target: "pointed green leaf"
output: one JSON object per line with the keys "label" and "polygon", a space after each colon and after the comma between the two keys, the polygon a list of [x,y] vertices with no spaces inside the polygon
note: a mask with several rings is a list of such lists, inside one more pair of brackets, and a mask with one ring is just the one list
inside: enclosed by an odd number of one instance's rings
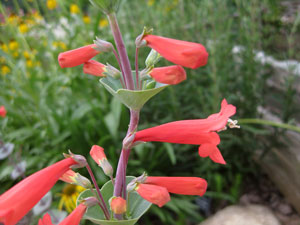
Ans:
{"label": "pointed green leaf", "polygon": [[129,108],[137,111],[141,109],[146,102],[152,97],[159,93],[161,91],[169,85],[165,84],[164,84],[156,82],[156,84],[154,88],[145,90],[133,90],[123,89],[119,81],[111,79],[112,78],[103,78],[101,79],[100,80],[101,84],[114,96],[116,97],[124,104]]}
{"label": "pointed green leaf", "polygon": [[[96,224],[107,225],[134,225],[143,214],[150,208],[152,204],[142,198],[136,193],[131,193],[129,196],[129,204],[128,208],[130,213],[130,219],[126,220],[106,220],[103,213],[101,209],[98,205],[92,207],[88,209],[83,218],[89,220]],[[113,186],[110,180],[101,187],[101,192],[106,203],[109,207],[108,201],[113,195]],[[77,206],[80,200],[93,196],[90,190],[84,190],[79,196],[77,200]],[[126,183],[128,184],[134,177],[130,176],[126,176]]]}

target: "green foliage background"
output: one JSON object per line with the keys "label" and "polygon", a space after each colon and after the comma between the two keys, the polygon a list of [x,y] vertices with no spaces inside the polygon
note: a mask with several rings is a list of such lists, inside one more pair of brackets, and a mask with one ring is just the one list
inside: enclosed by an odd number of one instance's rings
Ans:
{"label": "green foliage background", "polygon": [[[0,51],[0,55],[6,59],[1,65],[9,66],[11,73],[0,76],[0,105],[5,105],[8,112],[6,118],[0,120],[0,128],[2,139],[7,142],[13,142],[27,164],[26,174],[30,174],[61,159],[62,153],[70,149],[76,153],[85,155],[90,161],[100,183],[104,183],[106,178],[87,155],[93,143],[103,146],[112,165],[116,168],[118,158],[123,138],[127,129],[129,118],[128,110],[112,97],[100,84],[97,78],[83,74],[81,66],[62,70],[57,63],[57,56],[64,49],[52,47],[55,42],[63,42],[69,50],[92,42],[95,36],[114,42],[108,26],[99,28],[99,20],[104,19],[104,15],[86,1],[58,1],[59,8],[48,10],[45,1],[15,1],[0,3],[1,13],[5,13],[5,5],[10,4],[16,12],[23,10],[25,14],[33,9],[37,10],[45,21],[31,27],[29,33],[21,34],[16,23],[0,26],[0,43],[8,45],[13,39],[18,42],[19,57],[14,58],[10,52]],[[286,31],[286,42],[294,43],[292,27],[283,25],[280,21],[282,10],[279,0],[254,0],[250,1],[236,0],[159,0],[151,1],[124,0],[118,13],[119,23],[132,65],[134,61],[135,39],[141,32],[144,26],[154,27],[154,34],[189,41],[202,43],[207,48],[210,55],[208,63],[205,67],[194,70],[187,69],[188,79],[179,85],[169,87],[149,101],[141,111],[140,129],[176,120],[199,118],[203,118],[219,110],[222,98],[226,98],[228,102],[237,106],[237,115],[233,118],[258,118],[257,106],[266,104],[264,98],[265,94],[266,79],[272,75],[272,69],[255,61],[253,50],[263,50],[280,58],[297,58],[292,44],[287,46],[283,51],[276,49],[276,36],[282,28]],[[242,183],[245,178],[259,173],[252,157],[256,149],[265,147],[255,139],[258,134],[270,135],[260,127],[244,125],[241,130],[229,130],[221,133],[221,151],[227,162],[226,166],[214,164],[209,158],[199,158],[196,146],[153,143],[138,146],[132,152],[127,174],[136,176],[145,171],[152,175],[177,176],[199,176],[207,179],[209,186],[206,196],[212,198],[215,206],[222,201],[233,203],[237,201],[242,189]],[[181,224],[195,223],[204,218],[195,202],[196,197],[172,196],[172,201],[161,209],[154,206],[141,220],[140,224]],[[287,110],[281,117],[288,123],[294,116],[294,93],[291,87],[292,79],[287,80],[286,95],[281,98],[281,103]],[[15,184],[9,177],[12,168],[8,160],[0,162],[0,194]],[[28,67],[22,52],[36,50],[32,60],[35,64],[39,60],[40,66]],[[100,54],[96,60],[118,66],[112,54]],[[139,67],[143,68],[145,58],[151,49],[143,48],[140,54]],[[70,14],[69,7],[72,2],[80,6],[81,12],[75,15]],[[243,46],[245,50],[234,56],[232,52],[234,46]],[[82,20],[83,15],[88,15],[91,19],[91,24],[85,24]],[[63,37],[59,37],[58,27],[66,33]],[[161,60],[159,66],[171,64],[165,60]],[[63,184],[58,184],[55,189],[59,192]]]}

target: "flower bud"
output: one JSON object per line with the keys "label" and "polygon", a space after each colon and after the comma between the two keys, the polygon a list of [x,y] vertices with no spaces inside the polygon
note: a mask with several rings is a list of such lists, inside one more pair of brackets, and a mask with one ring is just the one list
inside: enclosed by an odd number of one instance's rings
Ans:
{"label": "flower bud", "polygon": [[117,80],[120,79],[121,73],[120,71],[111,65],[107,63],[107,67],[106,65],[105,69],[106,70],[103,74],[107,76],[111,77]]}
{"label": "flower bud", "polygon": [[94,44],[96,45],[95,49],[101,52],[108,52],[112,51],[114,47],[113,46],[111,43],[101,39],[100,40],[97,36],[95,41],[94,39]]}
{"label": "flower bud", "polygon": [[85,177],[78,173],[73,172],[75,171],[69,170],[61,176],[60,179],[61,180],[67,183],[68,183],[81,186],[87,189],[92,188],[92,185],[89,179]]}
{"label": "flower bud", "polygon": [[93,5],[99,7],[102,11],[103,9],[103,12],[107,14],[110,13],[116,12],[118,9],[120,4],[120,0],[90,0],[90,1]]}
{"label": "flower bud", "polygon": [[85,74],[89,74],[95,76],[105,77],[106,67],[105,65],[99,62],[92,60],[88,60],[90,61],[85,62],[83,67],[83,71]]}
{"label": "flower bud", "polygon": [[153,49],[151,49],[151,50],[145,61],[145,63],[147,67],[148,68],[153,66],[157,63],[158,63],[161,58],[162,58],[160,54],[156,51]]}
{"label": "flower bud", "polygon": [[102,147],[95,145],[93,145],[90,151],[90,154],[91,156],[97,164],[101,167],[103,171],[107,176],[112,177],[113,175],[113,169],[109,162],[108,161],[104,152],[104,149]]}
{"label": "flower bud", "polygon": [[110,205],[111,209],[114,213],[115,214],[122,214],[126,212],[127,210],[127,204],[126,200],[121,197],[112,197],[110,200]]}
{"label": "flower bud", "polygon": [[84,156],[80,155],[73,154],[69,149],[69,154],[63,153],[64,157],[67,158],[72,158],[75,162],[76,160],[77,164],[71,166],[71,168],[81,168],[86,166],[87,164],[87,162]]}
{"label": "flower bud", "polygon": [[88,208],[93,206],[99,203],[99,201],[94,197],[89,197],[87,198],[86,198],[83,200],[82,201]]}

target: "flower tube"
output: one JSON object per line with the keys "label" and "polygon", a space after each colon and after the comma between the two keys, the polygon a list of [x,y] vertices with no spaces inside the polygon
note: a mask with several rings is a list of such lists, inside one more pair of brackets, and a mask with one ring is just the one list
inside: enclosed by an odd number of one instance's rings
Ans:
{"label": "flower tube", "polygon": [[182,66],[194,69],[206,65],[208,58],[208,54],[204,46],[198,43],[184,41],[168,38],[152,35],[146,35],[142,38],[147,42],[147,46],[157,51],[161,56],[174,63]]}
{"label": "flower tube", "polygon": [[37,172],[26,178],[17,184],[0,196],[0,221],[6,225],[13,225],[17,223],[21,218],[27,214],[30,210],[52,187],[64,173],[68,170],[70,166],[77,164],[75,160],[71,158],[67,158]]}
{"label": "flower tube", "polygon": [[135,189],[140,196],[146,200],[161,207],[167,203],[169,200],[170,202],[170,196],[168,190],[164,187],[159,186],[155,185],[145,184],[139,184]]}
{"label": "flower tube", "polygon": [[97,145],[93,145],[90,151],[90,154],[94,161],[101,167],[103,171],[107,176],[112,177],[113,173],[113,169],[109,162],[108,161],[104,152],[104,149],[101,147]]}
{"label": "flower tube", "polygon": [[97,47],[96,44],[92,44],[90,45],[84,46],[76,49],[64,52],[59,54],[58,59],[59,64],[62,68],[73,67],[80,65],[86,62],[101,52],[95,49]]}
{"label": "flower tube", "polygon": [[166,84],[175,85],[185,80],[186,80],[186,73],[182,66],[176,65],[172,66],[162,67],[153,68],[149,74],[155,81]]}
{"label": "flower tube", "polygon": [[85,62],[83,67],[83,71],[85,74],[89,74],[91,75],[103,77],[106,76],[103,72],[106,72],[106,65],[103,64],[94,60],[90,60],[86,62]]}
{"label": "flower tube", "polygon": [[[199,147],[199,154],[201,157],[205,157],[209,156],[213,161],[220,163],[225,164],[224,159],[219,157],[221,154],[216,146],[220,143],[219,135],[215,132],[225,129],[228,121],[229,117],[235,114],[236,110],[235,106],[228,104],[225,98],[222,102],[220,112],[215,114],[210,115],[207,119],[203,119],[185,120],[172,122],[164,124],[154,127],[146,129],[136,132],[134,142],[141,141],[147,142],[151,141],[183,144],[204,145]],[[204,149],[207,153],[205,154],[201,154]],[[214,157],[216,154],[218,157]]]}
{"label": "flower tube", "polygon": [[145,181],[145,184],[157,185],[163,187],[164,187],[171,193],[186,195],[196,195],[203,196],[206,191],[207,187],[207,183],[205,179],[200,178],[196,177],[154,177],[148,176]]}

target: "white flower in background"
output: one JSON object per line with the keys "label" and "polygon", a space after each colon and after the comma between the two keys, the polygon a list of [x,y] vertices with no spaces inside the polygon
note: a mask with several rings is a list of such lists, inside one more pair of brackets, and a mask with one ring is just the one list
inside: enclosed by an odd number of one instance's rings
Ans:
{"label": "white flower in background", "polygon": [[19,176],[23,175],[26,169],[26,161],[22,161],[16,165],[11,174],[11,178],[14,180],[18,178]]}
{"label": "white flower in background", "polygon": [[49,192],[34,206],[33,211],[34,215],[38,215],[44,212],[50,208],[52,201],[52,194],[53,193]]}
{"label": "white flower in background", "polygon": [[0,160],[4,159],[9,156],[12,152],[14,148],[14,144],[12,143],[5,143],[7,144],[0,145]]}

